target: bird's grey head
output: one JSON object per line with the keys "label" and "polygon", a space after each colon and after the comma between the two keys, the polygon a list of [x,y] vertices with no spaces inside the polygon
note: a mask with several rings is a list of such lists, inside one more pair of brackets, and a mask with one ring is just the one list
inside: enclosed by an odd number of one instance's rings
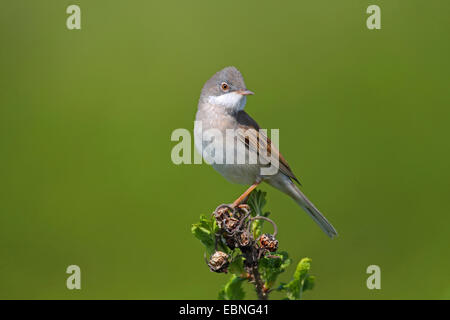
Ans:
{"label": "bird's grey head", "polygon": [[221,70],[211,77],[205,84],[201,92],[200,103],[205,103],[226,108],[232,111],[238,111],[244,108],[246,101],[246,96],[254,93],[248,90],[247,90],[241,73],[234,67],[230,66]]}

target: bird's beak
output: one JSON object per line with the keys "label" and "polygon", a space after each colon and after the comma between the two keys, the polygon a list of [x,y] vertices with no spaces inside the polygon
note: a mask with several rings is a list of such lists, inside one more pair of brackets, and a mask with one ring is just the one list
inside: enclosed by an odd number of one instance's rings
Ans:
{"label": "bird's beak", "polygon": [[237,91],[237,93],[242,95],[245,96],[250,95],[254,95],[254,92],[253,92],[249,90],[241,90]]}

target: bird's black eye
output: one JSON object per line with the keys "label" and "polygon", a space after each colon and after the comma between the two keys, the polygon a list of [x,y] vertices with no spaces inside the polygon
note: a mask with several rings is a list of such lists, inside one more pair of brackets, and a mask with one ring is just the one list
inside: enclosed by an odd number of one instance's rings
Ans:
{"label": "bird's black eye", "polygon": [[225,92],[229,90],[229,85],[227,83],[223,82],[221,85],[221,89]]}

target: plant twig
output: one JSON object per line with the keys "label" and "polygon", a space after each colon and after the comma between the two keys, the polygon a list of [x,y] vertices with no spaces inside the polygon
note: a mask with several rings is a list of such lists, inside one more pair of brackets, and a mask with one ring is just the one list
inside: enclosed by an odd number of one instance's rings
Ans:
{"label": "plant twig", "polygon": [[[251,205],[243,204],[234,207],[226,204],[218,206],[212,214],[212,219],[202,215],[199,223],[192,226],[192,232],[205,246],[209,255],[208,259],[205,253],[205,260],[211,271],[219,273],[232,273],[231,277],[224,287],[219,291],[219,299],[243,299],[245,295],[242,285],[245,281],[253,285],[258,299],[267,300],[271,291],[285,292],[287,299],[300,299],[303,291],[313,289],[315,277],[309,275],[310,259],[304,258],[299,263],[291,281],[277,286],[276,281],[278,276],[285,271],[291,262],[287,253],[283,251],[278,251],[278,241],[276,237],[278,233],[277,225],[268,217],[269,213],[262,210],[266,202],[264,192],[255,190],[247,201]],[[273,227],[273,233],[262,233],[262,222],[270,222]]]}
{"label": "plant twig", "polygon": [[[227,205],[221,205],[214,211],[213,215],[220,230],[219,237],[222,236],[229,249],[239,248],[242,253],[243,263],[244,268],[248,275],[248,279],[254,284],[257,295],[259,299],[264,300],[268,299],[268,291],[264,284],[258,269],[259,261],[267,253],[276,251],[279,242],[275,238],[277,231],[277,226],[271,219],[261,216],[250,217],[251,210],[248,205],[244,204],[233,208]],[[274,235],[266,234],[262,235],[255,240],[254,236],[250,230],[253,222],[258,219],[268,221],[274,226]],[[221,265],[216,264],[217,260],[211,263],[212,259],[208,264],[213,271],[220,272],[226,269]],[[215,248],[217,251],[217,237]],[[225,261],[222,261],[223,265],[225,265]]]}
{"label": "plant twig", "polygon": [[266,289],[265,291],[264,283],[261,278],[259,272],[257,265],[256,267],[253,267],[252,271],[255,283],[255,289],[259,300],[268,300],[268,295],[269,293]]}

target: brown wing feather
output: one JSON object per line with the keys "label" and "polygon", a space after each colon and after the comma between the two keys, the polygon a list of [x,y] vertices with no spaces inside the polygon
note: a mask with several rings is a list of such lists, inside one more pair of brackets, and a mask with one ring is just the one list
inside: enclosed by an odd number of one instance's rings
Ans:
{"label": "brown wing feather", "polygon": [[[248,136],[242,137],[241,136],[242,140],[249,149],[252,149],[259,154],[257,151],[266,148],[268,150],[267,154],[272,155],[276,157],[278,156],[279,162],[279,168],[281,172],[295,181],[300,184],[299,180],[295,176],[286,160],[281,154],[277,148],[272,144],[270,139],[261,132],[259,132],[260,127],[254,119],[249,116],[246,112],[242,110],[237,113],[236,118],[239,124],[242,129],[250,133]],[[255,129],[253,130],[247,131],[249,129]]]}

